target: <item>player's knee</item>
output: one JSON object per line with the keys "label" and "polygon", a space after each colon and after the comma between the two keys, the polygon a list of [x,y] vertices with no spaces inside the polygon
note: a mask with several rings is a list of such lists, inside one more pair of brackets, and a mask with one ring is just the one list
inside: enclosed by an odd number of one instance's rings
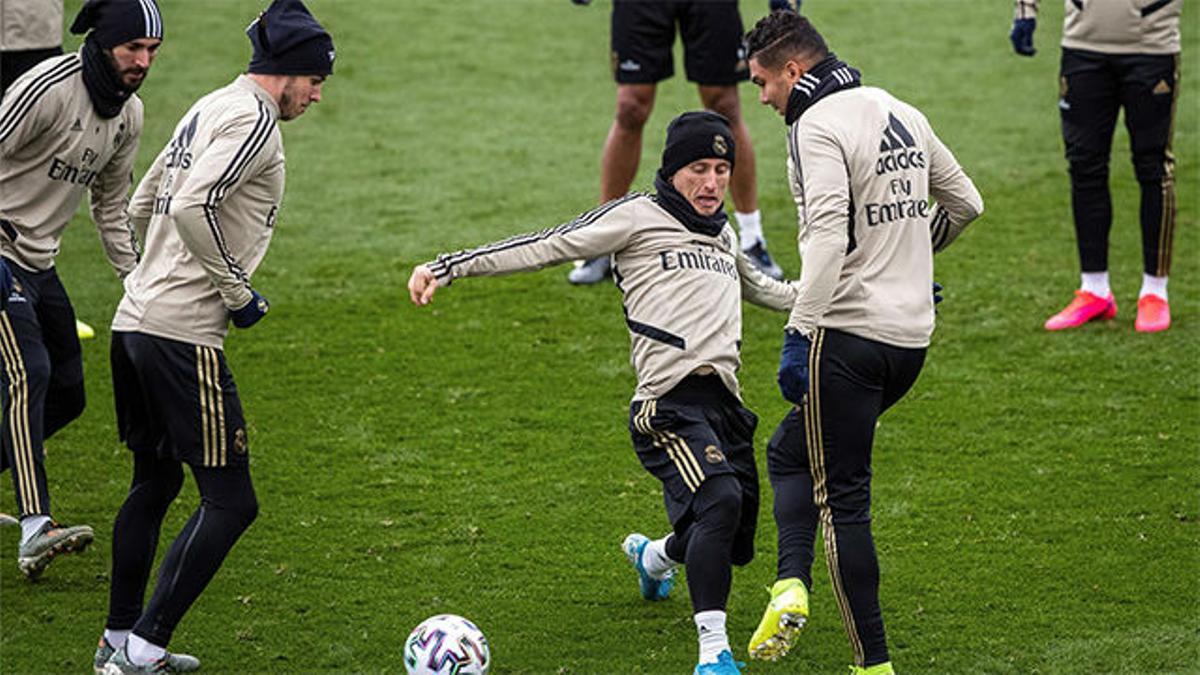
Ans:
{"label": "player's knee", "polygon": [[744,542],[736,542],[732,552],[731,560],[732,564],[739,567],[747,565],[754,560],[755,554],[754,542],[751,540]]}
{"label": "player's knee", "polygon": [[615,116],[616,122],[623,129],[636,132],[640,132],[646,123],[651,113],[653,105],[652,100],[640,96],[623,94],[618,96]]}
{"label": "player's knee", "polygon": [[238,494],[237,498],[232,501],[229,506],[229,510],[236,516],[242,525],[243,529],[248,527],[257,517],[259,510],[259,505],[255,494],[253,490],[248,490]]}
{"label": "player's knee", "polygon": [[697,522],[701,523],[713,531],[733,533],[737,529],[741,514],[742,500],[742,490],[737,478],[729,474],[723,474],[706,479],[696,494],[697,508]]}
{"label": "player's knee", "polygon": [[1164,154],[1160,152],[1140,153],[1134,155],[1133,160],[1135,174],[1139,183],[1145,183],[1158,184],[1166,174],[1169,166],[1174,166],[1169,158],[1164,159]]}
{"label": "player's knee", "polygon": [[1070,160],[1069,171],[1073,184],[1078,187],[1088,187],[1107,184],[1109,174],[1108,164],[1105,159],[1096,157],[1083,157]]}
{"label": "player's knee", "polygon": [[739,100],[736,87],[723,87],[714,89],[710,89],[708,94],[702,96],[702,102],[705,108],[726,117],[732,123],[736,123],[741,114]]}
{"label": "player's knee", "polygon": [[86,405],[85,384],[81,381],[74,385],[51,388],[48,392],[44,409],[44,436],[48,438],[65,426],[82,415]]}

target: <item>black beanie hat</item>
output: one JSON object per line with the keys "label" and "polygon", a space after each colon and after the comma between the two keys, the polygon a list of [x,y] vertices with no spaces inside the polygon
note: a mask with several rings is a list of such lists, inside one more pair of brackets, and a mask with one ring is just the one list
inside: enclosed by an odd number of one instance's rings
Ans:
{"label": "black beanie hat", "polygon": [[666,142],[662,153],[661,172],[668,179],[680,169],[697,160],[709,158],[728,160],[732,166],[735,161],[735,143],[729,124],[725,117],[717,113],[709,111],[684,112],[668,124]]}
{"label": "black beanie hat", "polygon": [[253,55],[248,67],[249,73],[293,75],[328,75],[332,73],[335,54],[333,42],[331,37],[300,0],[275,0],[246,30],[253,47]]}
{"label": "black beanie hat", "polygon": [[89,36],[101,49],[108,49],[141,38],[163,39],[163,22],[155,0],[87,0],[76,16],[70,28],[72,34],[83,34],[92,31]]}

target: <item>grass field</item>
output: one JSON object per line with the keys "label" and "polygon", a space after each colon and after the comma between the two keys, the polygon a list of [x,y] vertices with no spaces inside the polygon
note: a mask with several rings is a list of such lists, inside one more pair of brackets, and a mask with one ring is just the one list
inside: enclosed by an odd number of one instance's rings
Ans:
{"label": "grass field", "polygon": [[[289,162],[287,195],[272,248],[254,283],[273,302],[270,317],[250,331],[231,333],[226,349],[246,410],[261,514],[179,628],[171,648],[202,656],[206,672],[402,672],[401,647],[408,630],[428,615],[449,611],[473,618],[491,639],[496,673],[685,673],[695,664],[695,637],[686,592],[664,603],[644,604],[618,547],[627,531],[665,532],[659,489],[631,452],[625,420],[634,381],[616,288],[569,288],[564,267],[524,276],[464,281],[439,294],[431,310],[411,307],[404,286],[411,267],[439,253],[558,223],[595,204],[600,147],[612,115],[607,2],[584,8],[565,1],[311,0],[310,5],[335,36],[339,58],[322,103],[283,129]],[[1171,295],[1175,325],[1163,335],[1135,334],[1133,318],[1140,275],[1137,194],[1123,128],[1115,140],[1112,274],[1120,310],[1117,320],[1066,334],[1047,334],[1040,323],[1068,300],[1078,278],[1056,104],[1060,3],[1045,1],[1035,60],[1017,58],[1008,47],[1009,3],[962,0],[807,0],[804,7],[841,57],[925,113],[982,190],[988,213],[936,262],[947,293],[926,367],[912,394],[882,420],[875,447],[874,524],[883,575],[882,600],[894,663],[910,673],[1200,673],[1200,141],[1200,53],[1195,6],[1185,8],[1183,84],[1175,135],[1179,207]],[[111,523],[130,479],[130,458],[116,438],[108,365],[108,323],[121,292],[83,210],[67,233],[58,265],[79,313],[100,335],[84,345],[89,405],[83,417],[47,443],[55,516],[96,526],[98,542],[88,554],[54,563],[40,583],[28,584],[16,568],[17,531],[0,530],[0,667],[2,673],[85,672],[106,614]],[[234,78],[250,56],[243,29],[264,1],[161,0],[168,39],[141,93],[147,108],[138,177],[194,99]],[[784,178],[783,122],[746,87],[741,91],[758,158],[760,195],[769,241],[790,276],[798,275],[794,213]],[[767,495],[762,447],[787,408],[774,383],[783,316],[746,307],[742,378],[748,405],[760,414],[759,455]],[[797,651],[783,664],[751,663],[749,673],[842,672],[852,659],[819,555],[812,620]],[[774,526],[764,504],[757,560],[735,572],[728,627],[740,659],[774,580]],[[681,74],[661,86],[636,187],[649,189],[667,120],[699,102]],[[179,529],[198,499],[190,479],[166,524],[164,540]],[[741,5],[747,26],[766,11],[766,0]],[[14,507],[8,476],[0,480],[0,510]]]}

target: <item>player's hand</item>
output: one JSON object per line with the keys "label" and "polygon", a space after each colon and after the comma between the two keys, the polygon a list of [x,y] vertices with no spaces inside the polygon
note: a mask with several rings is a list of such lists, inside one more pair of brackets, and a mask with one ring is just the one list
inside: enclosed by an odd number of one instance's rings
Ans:
{"label": "player's hand", "polygon": [[786,330],[785,335],[778,374],[778,381],[781,393],[785,399],[796,405],[801,404],[808,389],[809,372],[808,367],[808,359],[812,341],[796,330]]}
{"label": "player's hand", "polygon": [[6,261],[0,257],[0,311],[6,310],[9,297],[13,290],[13,277],[10,269]]}
{"label": "player's hand", "polygon": [[1010,38],[1015,52],[1020,55],[1027,56],[1032,56],[1037,52],[1033,45],[1033,35],[1036,28],[1036,18],[1018,18],[1014,20]]}
{"label": "player's hand", "polygon": [[571,0],[574,4],[583,6],[591,4],[591,0]]}
{"label": "player's hand", "polygon": [[251,289],[252,297],[250,301],[242,307],[230,312],[231,318],[234,325],[239,328],[248,328],[254,325],[265,316],[269,309],[269,304],[267,300],[255,290]]}
{"label": "player's hand", "polygon": [[938,304],[941,303],[944,299],[941,293],[944,289],[943,285],[935,281],[934,281],[932,285],[933,300],[935,305],[935,310]]}
{"label": "player's hand", "polygon": [[801,0],[769,0],[769,11],[784,10],[800,13]]}
{"label": "player's hand", "polygon": [[424,306],[430,303],[438,287],[438,282],[436,277],[426,265],[419,265],[413,270],[408,283],[411,301],[418,306]]}

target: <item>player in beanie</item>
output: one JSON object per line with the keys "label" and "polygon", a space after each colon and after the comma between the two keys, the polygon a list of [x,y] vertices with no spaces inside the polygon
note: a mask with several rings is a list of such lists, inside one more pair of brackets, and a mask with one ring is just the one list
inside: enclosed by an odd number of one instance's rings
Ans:
{"label": "player in beanie", "polygon": [[[246,29],[255,52],[245,75],[198,100],[185,114],[133,195],[128,214],[146,243],[143,261],[129,277],[112,325],[111,360],[119,433],[133,454],[133,482],[114,525],[109,616],[95,656],[96,669],[110,674],[190,671],[199,667],[198,659],[165,651],[178,623],[212,579],[237,540],[255,518],[259,507],[249,472],[249,443],[241,402],[222,348],[229,323],[246,330],[266,316],[269,304],[250,282],[268,247],[284,191],[284,151],[277,121],[297,118],[320,99],[324,79],[333,72],[333,40],[299,0],[277,0]],[[182,486],[185,463],[196,481],[202,502],[165,553],[149,603],[143,602],[165,513]]]}
{"label": "player in beanie", "polygon": [[696,674],[738,674],[724,626],[733,566],[751,561],[759,502],[758,479],[752,442],[758,418],[742,404],[738,379],[742,298],[779,311],[789,310],[796,296],[793,287],[765,276],[744,254],[724,212],[724,199],[735,160],[735,140],[724,117],[711,112],[688,112],[671,121],[653,194],[633,193],[607,203],[557,227],[442,256],[413,270],[409,283],[412,302],[427,305],[437,290],[458,278],[533,270],[576,259],[611,255],[630,334],[632,363],[639,379],[630,410],[629,426],[634,448],[645,469],[661,481],[672,532],[654,541],[634,532],[621,547],[638,574],[643,598],[664,600],[672,589],[674,568],[684,564],[700,643]]}
{"label": "player in beanie", "polygon": [[0,102],[0,309],[0,389],[4,406],[0,423],[0,469],[11,469],[22,529],[17,563],[26,577],[37,578],[56,555],[82,550],[93,540],[93,530],[85,525],[67,527],[53,522],[44,461],[44,441],[83,413],[85,400],[82,358],[72,304],[54,266],[63,232],[86,191],[91,195],[90,211],[115,274],[124,279],[137,262],[136,247],[123,213],[143,124],[143,105],[134,92],[141,86],[163,38],[163,21],[153,0],[88,0],[74,20],[71,31],[87,35],[79,52],[47,59],[19,77]]}

